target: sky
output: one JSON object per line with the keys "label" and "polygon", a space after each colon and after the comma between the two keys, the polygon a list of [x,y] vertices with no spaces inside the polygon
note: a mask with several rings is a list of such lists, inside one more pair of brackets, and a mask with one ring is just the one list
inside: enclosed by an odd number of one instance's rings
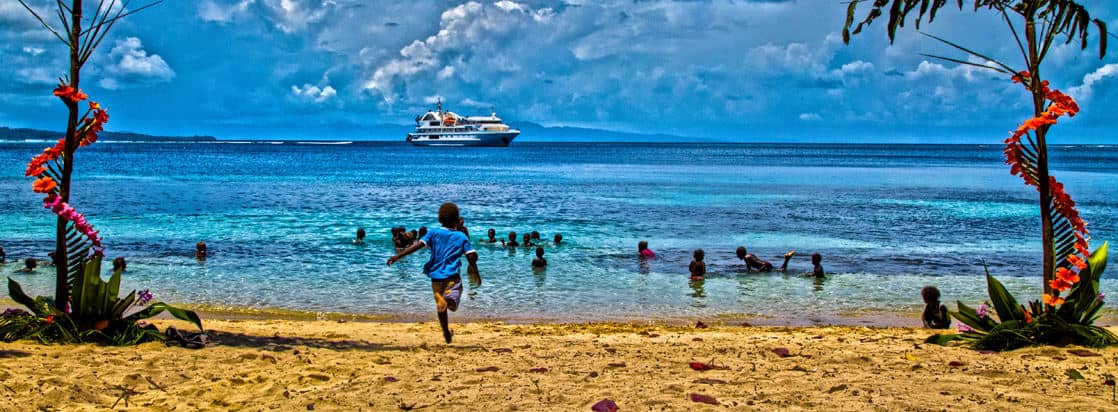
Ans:
{"label": "sky", "polygon": [[[383,125],[414,125],[413,119],[442,99],[444,107],[464,115],[496,113],[507,121],[746,142],[998,143],[1032,112],[1024,89],[996,72],[927,58],[920,53],[968,58],[907,26],[890,45],[879,21],[845,46],[840,39],[846,4],[839,0],[537,1],[169,0],[122,20],[102,43],[82,73],[82,89],[110,110],[109,130],[164,135],[211,135],[226,139],[402,139]],[[0,102],[0,126],[61,130],[66,110],[50,91],[67,69],[66,48],[14,0],[0,0]],[[1061,44],[1051,52],[1041,73],[1080,102],[1083,112],[1073,119],[1062,120],[1050,138],[1057,143],[1118,143],[1112,128],[1118,115],[1118,47],[1100,61],[1093,33],[1089,49]],[[946,9],[921,30],[963,44],[1018,68],[1022,57],[998,15]],[[1104,0],[1083,0],[1092,14],[1118,30],[1118,5]],[[53,0],[28,0],[48,17]]]}

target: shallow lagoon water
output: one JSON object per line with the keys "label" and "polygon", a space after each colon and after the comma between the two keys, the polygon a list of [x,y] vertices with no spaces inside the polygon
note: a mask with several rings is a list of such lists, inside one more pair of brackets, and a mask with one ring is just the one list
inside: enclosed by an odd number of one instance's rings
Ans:
{"label": "shallow lagoon water", "polygon": [[[470,291],[460,314],[480,318],[574,320],[684,319],[724,315],[801,319],[849,314],[919,310],[919,288],[937,284],[948,301],[980,302],[984,295],[982,258],[1014,293],[1039,295],[1039,223],[1034,191],[1009,174],[997,146],[935,145],[652,144],[519,143],[507,148],[417,148],[400,143],[286,144],[161,143],[100,143],[79,153],[73,202],[105,236],[108,257],[126,256],[130,262],[124,286],[153,289],[160,299],[225,307],[257,307],[383,315],[428,315],[432,306],[421,267],[427,253],[421,252],[388,269],[383,262],[392,254],[388,227],[436,225],[436,210],[442,201],[458,202],[475,241],[492,227],[501,235],[539,230],[545,239],[562,232],[565,245],[546,248],[550,267],[542,273],[530,269],[531,251],[486,246],[476,241],[485,284]],[[10,258],[43,257],[51,246],[51,214],[43,209],[22,173],[26,162],[46,143],[0,143],[0,241]],[[1097,246],[1114,235],[1118,214],[1118,147],[1054,147],[1054,170],[1080,205]],[[739,244],[778,265],[781,255],[792,248],[800,252],[790,263],[792,274],[747,275],[732,253]],[[0,269],[35,293],[48,294],[53,280],[44,269],[37,275],[12,274],[18,265],[10,262]],[[687,281],[687,264],[695,247],[706,250],[709,277],[700,286]],[[810,270],[810,253],[822,252],[829,277],[821,282],[798,275]],[[660,256],[644,263],[635,258],[637,241],[646,239]],[[204,263],[192,259],[193,244],[204,239],[215,254]],[[1102,282],[1103,292],[1118,297],[1118,278],[1113,270]],[[370,231],[367,245],[349,242],[358,226]]]}

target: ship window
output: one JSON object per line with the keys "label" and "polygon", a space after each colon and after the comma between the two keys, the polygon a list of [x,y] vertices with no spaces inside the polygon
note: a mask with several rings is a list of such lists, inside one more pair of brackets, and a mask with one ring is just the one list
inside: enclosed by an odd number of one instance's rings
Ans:
{"label": "ship window", "polygon": [[439,135],[429,135],[429,139],[433,140],[437,140],[439,139]]}
{"label": "ship window", "polygon": [[440,122],[436,121],[432,121],[428,124],[431,126],[439,126]]}

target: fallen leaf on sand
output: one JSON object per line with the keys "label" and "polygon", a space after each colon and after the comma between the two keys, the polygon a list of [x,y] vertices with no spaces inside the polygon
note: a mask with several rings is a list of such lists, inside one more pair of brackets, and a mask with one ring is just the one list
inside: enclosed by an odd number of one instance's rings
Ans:
{"label": "fallen leaf on sand", "polygon": [[828,391],[828,393],[832,393],[840,391],[847,389],[847,385],[845,384],[840,384],[838,385],[832,386]]}
{"label": "fallen leaf on sand", "polygon": [[695,323],[695,328],[702,329],[708,328],[708,325],[707,325],[701,321],[697,321],[696,325]]}
{"label": "fallen leaf on sand", "polygon": [[512,351],[512,349],[508,348],[496,348],[492,350],[492,352],[499,353],[511,353]]}
{"label": "fallen leaf on sand", "polygon": [[693,383],[700,384],[712,384],[710,385],[719,384],[724,384],[727,382],[719,379],[705,378],[700,378],[695,380],[694,379]]}
{"label": "fallen leaf on sand", "polygon": [[1096,357],[1101,356],[1100,354],[1084,349],[1071,349],[1066,352],[1082,357]]}
{"label": "fallen leaf on sand", "polygon": [[708,395],[694,393],[690,393],[689,397],[691,401],[699,403],[704,403],[714,405],[720,405],[719,401],[713,397]]}
{"label": "fallen leaf on sand", "polygon": [[610,399],[606,398],[598,402],[593,405],[591,409],[594,412],[615,412],[619,409],[615,402]]}
{"label": "fallen leaf on sand", "polygon": [[782,358],[784,358],[790,356],[790,352],[787,348],[779,347],[777,348],[773,348],[772,351],[773,352],[778,356]]}
{"label": "fallen leaf on sand", "polygon": [[399,380],[396,378],[391,376],[387,376],[382,379],[387,382],[396,382]]}
{"label": "fallen leaf on sand", "polygon": [[1065,371],[1065,375],[1074,380],[1080,380],[1084,379],[1083,375],[1077,370],[1075,369],[1068,369]]}
{"label": "fallen leaf on sand", "polygon": [[611,368],[623,368],[627,366],[626,363],[622,362],[619,362],[615,363],[609,363],[607,366]]}
{"label": "fallen leaf on sand", "polygon": [[910,353],[905,353],[905,355],[901,358],[914,362],[918,361],[918,358]]}
{"label": "fallen leaf on sand", "polygon": [[703,341],[703,339],[698,337],[696,337],[691,340],[697,342]]}
{"label": "fallen leaf on sand", "polygon": [[950,361],[948,364],[948,366],[953,367],[960,367],[964,365],[964,363],[957,361]]}
{"label": "fallen leaf on sand", "polygon": [[487,367],[481,368],[476,369],[476,372],[495,372],[499,370],[499,368],[495,366],[491,366]]}
{"label": "fallen leaf on sand", "polygon": [[536,367],[538,368],[533,368],[529,369],[530,374],[531,373],[545,373],[549,371],[549,369],[545,367]]}

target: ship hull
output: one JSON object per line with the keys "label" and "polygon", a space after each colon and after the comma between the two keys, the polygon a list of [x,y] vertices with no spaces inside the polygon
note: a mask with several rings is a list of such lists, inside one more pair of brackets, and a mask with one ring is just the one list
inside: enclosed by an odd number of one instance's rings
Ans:
{"label": "ship hull", "polygon": [[519,134],[519,130],[511,130],[503,132],[475,132],[453,133],[409,133],[407,136],[407,141],[416,146],[470,146],[493,147],[507,147]]}

